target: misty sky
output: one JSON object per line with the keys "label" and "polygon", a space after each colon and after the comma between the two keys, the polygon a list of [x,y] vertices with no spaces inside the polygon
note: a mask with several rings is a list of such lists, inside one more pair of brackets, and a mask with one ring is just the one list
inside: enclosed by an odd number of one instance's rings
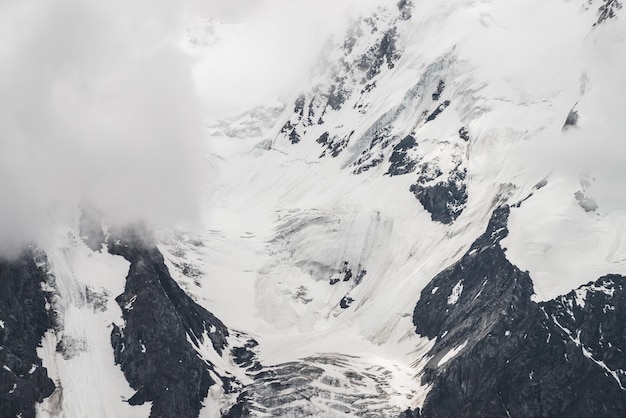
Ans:
{"label": "misty sky", "polygon": [[[225,115],[279,95],[289,95],[295,83],[306,74],[326,36],[341,26],[346,13],[376,2],[351,0],[310,2],[294,0],[180,1],[159,0],[113,1],[77,0],[35,0],[26,2],[0,2],[0,134],[0,194],[3,199],[0,208],[0,234],[6,247],[33,239],[49,221],[50,213],[86,200],[102,210],[110,221],[124,222],[139,219],[166,224],[182,219],[193,219],[198,213],[198,197],[207,181],[202,166],[203,121],[209,113]],[[225,30],[219,43],[200,57],[187,55],[181,47],[190,16],[205,15],[216,19]]]}

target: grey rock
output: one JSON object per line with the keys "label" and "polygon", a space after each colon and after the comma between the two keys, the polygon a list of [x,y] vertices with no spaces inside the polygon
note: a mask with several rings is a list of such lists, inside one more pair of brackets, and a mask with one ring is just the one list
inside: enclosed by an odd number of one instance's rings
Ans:
{"label": "grey rock", "polygon": [[35,404],[50,396],[55,391],[55,385],[49,377],[36,351],[44,334],[52,325],[52,320],[46,308],[46,295],[40,287],[46,276],[35,264],[31,250],[27,249],[14,259],[0,261],[0,334],[0,416],[31,418],[35,418]]}
{"label": "grey rock", "polygon": [[[527,416],[554,417],[624,416],[626,409],[626,395],[624,391],[626,362],[622,353],[626,348],[623,325],[626,320],[626,277],[614,275],[607,276],[558,298],[538,304],[531,301],[533,286],[530,276],[509,262],[500,243],[508,234],[507,223],[510,208],[502,207],[494,211],[486,231],[459,261],[440,273],[422,292],[413,317],[417,332],[436,341],[429,354],[433,356],[426,366],[422,382],[432,386],[421,411],[423,417]],[[461,293],[451,300],[452,291],[461,282],[463,286]],[[463,347],[456,355],[444,361],[446,354],[458,347]]]}

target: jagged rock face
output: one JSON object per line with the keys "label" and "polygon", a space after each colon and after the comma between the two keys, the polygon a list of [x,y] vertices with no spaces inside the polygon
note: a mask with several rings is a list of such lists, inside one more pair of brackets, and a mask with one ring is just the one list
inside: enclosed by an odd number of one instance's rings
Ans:
{"label": "jagged rock face", "polygon": [[0,330],[0,417],[10,417],[35,418],[35,403],[51,395],[56,385],[50,379],[36,351],[44,334],[51,325],[51,320],[46,309],[46,297],[41,287],[46,278],[35,263],[31,251],[27,250],[15,259],[0,261]]}
{"label": "jagged rock face", "polygon": [[391,176],[407,174],[413,172],[416,168],[416,163],[407,153],[407,151],[417,146],[416,140],[413,136],[409,135],[393,147],[393,152],[390,158],[390,166],[387,173]]}
{"label": "jagged rock face", "polygon": [[[507,234],[506,224],[509,208],[503,208],[495,211],[491,219],[486,233],[476,240],[468,252],[459,262],[442,272],[424,289],[414,312],[414,320],[417,332],[430,338],[440,337],[444,332],[449,331],[442,340],[442,349],[451,348],[462,343],[474,334],[483,335],[490,333],[493,326],[504,316],[514,322],[517,318],[519,311],[526,311],[532,292],[532,283],[528,275],[509,263],[499,243]],[[494,309],[485,313],[484,307],[486,300]]]}
{"label": "jagged rock face", "polygon": [[622,416],[626,410],[626,394],[623,387],[625,366],[622,352],[626,347],[619,323],[624,320],[624,276],[608,276],[554,300],[538,304],[531,301],[533,288],[530,276],[509,263],[499,242],[508,235],[507,224],[509,209],[505,207],[495,210],[486,232],[476,241],[461,260],[440,274],[424,289],[414,312],[414,322],[418,333],[437,339],[422,378],[433,386],[420,413],[425,417],[470,416],[546,416],[573,417],[596,416]]}
{"label": "jagged rock face", "polygon": [[[463,212],[468,198],[466,185],[468,144],[470,137],[468,127],[455,126],[451,135],[433,138],[424,133],[424,128],[439,125],[441,116],[451,108],[460,83],[446,83],[447,77],[454,77],[456,62],[452,56],[439,57],[426,67],[414,85],[408,87],[401,102],[390,106],[381,114],[372,98],[386,88],[392,82],[396,64],[402,57],[404,45],[401,35],[407,20],[411,17],[412,2],[398,2],[399,15],[386,10],[355,22],[344,39],[326,59],[329,63],[323,67],[328,69],[322,82],[296,99],[293,107],[275,141],[295,145],[314,140],[321,148],[320,157],[337,158],[355,174],[402,176],[417,173],[415,182],[407,191],[413,193],[436,222],[450,224]],[[344,124],[342,120],[359,121],[352,124]]]}
{"label": "jagged rock face", "polygon": [[[312,132],[318,132],[320,127],[327,127],[325,132],[317,133],[315,139],[323,147],[321,156],[337,157],[346,149],[354,131],[342,129],[331,122],[326,123],[326,119],[330,118],[347,108],[365,114],[370,105],[365,103],[366,96],[376,87],[377,81],[383,72],[393,69],[401,54],[401,48],[398,44],[398,33],[396,25],[401,16],[386,10],[381,10],[372,16],[354,21],[341,45],[331,51],[330,55],[324,58],[320,67],[324,69],[317,84],[308,92],[301,94],[295,101],[292,112],[284,123],[279,134],[279,139],[285,139],[292,144],[297,144],[306,136]],[[400,14],[408,19],[410,4],[403,4]]]}
{"label": "jagged rock face", "polygon": [[622,3],[617,0],[602,0],[602,3],[598,10],[598,19],[594,25],[601,24],[607,20],[615,18],[617,13],[622,7]]}
{"label": "jagged rock face", "polygon": [[131,262],[124,293],[116,299],[122,309],[124,326],[113,326],[111,337],[116,363],[120,364],[126,378],[130,384],[138,392],[128,401],[132,405],[153,401],[150,417],[197,417],[210,386],[217,382],[210,375],[213,365],[201,359],[192,344],[196,345],[209,337],[216,352],[221,353],[226,345],[227,329],[217,318],[193,301],[182,291],[171,277],[160,252],[153,244],[147,243],[132,230],[129,237],[111,240],[108,250],[113,254],[121,255]]}
{"label": "jagged rock face", "polygon": [[424,185],[419,182],[411,186],[410,190],[431,215],[432,220],[446,224],[452,223],[462,212],[466,204],[468,197],[465,183],[466,171],[458,171],[453,173],[447,181],[441,181],[431,185]]}
{"label": "jagged rock face", "polygon": [[[550,301],[541,304],[541,309],[545,316],[545,321],[553,323],[556,327],[562,331],[560,337],[569,339],[568,343],[573,343],[580,348],[586,358],[597,364],[607,377],[611,377],[616,381],[602,384],[611,387],[618,386],[622,391],[626,391],[626,357],[623,352],[626,345],[626,335],[623,331],[626,314],[626,277],[618,275],[606,275],[597,280]],[[625,401],[621,401],[622,409],[618,409],[623,413]],[[610,411],[599,406],[598,411]],[[622,392],[622,400],[626,394]]]}

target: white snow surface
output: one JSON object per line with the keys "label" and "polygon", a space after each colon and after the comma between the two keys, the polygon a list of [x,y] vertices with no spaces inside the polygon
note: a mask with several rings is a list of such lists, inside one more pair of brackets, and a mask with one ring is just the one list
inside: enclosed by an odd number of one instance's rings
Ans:
{"label": "white snow surface", "polygon": [[453,305],[457,303],[463,291],[463,283],[461,279],[455,286],[454,286],[450,295],[448,298],[447,302],[448,304]]}
{"label": "white snow surface", "polygon": [[[626,273],[626,206],[622,138],[626,122],[626,80],[623,76],[626,60],[626,22],[619,18],[593,28],[596,12],[586,1],[534,0],[448,1],[416,2],[412,20],[397,23],[403,54],[394,67],[379,74],[376,88],[364,96],[352,96],[339,111],[329,111],[322,126],[312,126],[295,146],[277,138],[282,124],[292,115],[294,98],[227,120],[207,120],[207,177],[212,181],[206,192],[202,223],[183,226],[176,234],[161,230],[161,247],[174,278],[189,295],[228,325],[257,339],[260,363],[273,365],[324,353],[357,356],[354,367],[382,366],[391,373],[392,405],[403,408],[420,406],[429,388],[421,387],[419,374],[432,342],[415,334],[411,316],[421,291],[434,276],[459,259],[484,229],[495,206],[525,201],[510,212],[509,235],[502,243],[511,262],[532,275],[538,301],[552,298],[608,273]],[[134,394],[114,361],[110,343],[110,323],[121,321],[121,311],[113,299],[122,292],[128,265],[122,258],[90,251],[77,237],[74,220],[62,219],[55,242],[42,243],[59,288],[62,332],[48,333],[39,352],[52,378],[63,388],[38,406],[38,417],[80,417],[100,410],[103,417],[147,417],[150,405],[131,407],[124,401]],[[365,147],[369,128],[382,116],[404,105],[394,126],[394,135],[415,134],[424,159],[438,162],[448,171],[460,157],[467,168],[468,205],[450,226],[435,222],[409,190],[415,175],[386,176],[387,163],[355,176],[351,165]],[[432,82],[445,77],[450,106],[434,121],[425,124],[417,121],[428,103],[407,94],[427,72]],[[356,131],[338,158],[319,158],[323,148],[314,140],[328,128],[338,134]],[[216,371],[242,375],[228,358],[219,357],[210,346],[196,347],[201,356],[216,365]],[[106,295],[107,310],[102,312],[84,302],[85,287]],[[217,416],[222,394],[215,386],[200,416]],[[583,189],[597,201],[599,209],[588,213],[578,203],[574,194]],[[63,335],[74,342],[75,353],[66,359],[54,349]],[[341,280],[344,261],[352,271],[367,270],[360,283]],[[219,42],[201,23],[190,36],[198,42]],[[567,115],[575,105],[580,117],[578,126],[562,129]],[[458,129],[466,125],[472,137],[468,145],[458,145]],[[465,343],[447,353],[438,363],[441,367],[464,347]],[[455,304],[463,289],[460,281],[448,302]],[[354,299],[348,308],[339,307],[344,295]],[[589,187],[580,183],[582,175],[595,179]],[[327,74],[322,71],[310,84],[317,85]],[[363,113],[353,107],[359,101],[365,104]],[[536,191],[535,186],[545,178],[548,184]]]}
{"label": "white snow surface", "polygon": [[[122,257],[109,255],[106,251],[94,252],[85,245],[79,237],[75,213],[60,211],[54,215],[58,225],[54,239],[41,245],[48,258],[48,264],[44,266],[49,276],[54,277],[55,286],[46,285],[55,294],[52,308],[58,313],[59,329],[46,332],[38,354],[57,388],[54,393],[37,406],[37,417],[78,417],[95,416],[111,418],[149,416],[150,403],[140,406],[130,406],[126,401],[134,394],[118,365],[115,365],[110,340],[112,322],[120,324],[122,320],[121,311],[114,298],[122,293],[129,265]],[[60,341],[65,348],[61,353],[56,348]],[[93,303],[93,294],[99,302]]]}
{"label": "white snow surface", "polygon": [[439,367],[443,366],[444,365],[453,358],[464,349],[468,342],[469,341],[465,341],[465,342],[457,347],[450,349],[439,361],[437,365]]}
{"label": "white snow surface", "polygon": [[[184,256],[203,271],[199,287],[188,281],[188,291],[229,326],[247,332],[259,341],[261,362],[273,365],[315,354],[333,352],[360,356],[364,360],[393,362],[400,380],[412,379],[414,389],[419,387],[419,368],[409,366],[425,354],[424,343],[412,330],[411,315],[422,288],[438,273],[459,259],[484,229],[493,208],[502,203],[514,204],[530,197],[511,213],[508,238],[503,241],[509,260],[532,275],[538,299],[549,299],[609,272],[626,272],[623,203],[606,188],[619,184],[619,166],[610,151],[624,148],[617,143],[626,103],[608,90],[623,91],[624,82],[616,68],[625,68],[624,25],[619,19],[594,28],[595,10],[582,1],[478,1],[416,2],[412,21],[397,23],[403,55],[391,70],[384,70],[376,80],[378,86],[366,95],[352,95],[339,111],[328,110],[323,126],[310,126],[296,146],[276,138],[279,130],[294,110],[289,101],[271,128],[265,119],[254,129],[237,130],[233,138],[227,127],[210,124],[209,159],[213,176],[204,223],[197,236],[205,245]],[[415,134],[426,158],[438,161],[445,170],[460,157],[468,167],[468,204],[461,216],[451,225],[436,223],[408,190],[413,176],[384,177],[385,164],[355,176],[350,166],[364,148],[373,122],[399,107],[407,106],[393,124],[396,135]],[[426,71],[433,71],[433,82],[445,77],[451,104],[433,123],[414,125],[421,108],[411,112],[409,91]],[[336,158],[319,158],[323,148],[314,141],[329,128],[339,135],[354,130],[346,150]],[[368,271],[359,286],[343,281],[329,287],[329,279],[336,276],[345,260]],[[585,173],[598,180],[585,190],[599,202],[598,212],[586,212],[576,201],[575,192],[583,189],[580,179]],[[466,152],[454,145],[459,126],[467,126],[472,136]],[[581,118],[578,126],[562,129],[567,116],[575,105]],[[355,300],[346,310],[338,306],[344,294]],[[605,156],[614,162],[609,169],[597,162]],[[311,83],[318,86],[328,74],[323,71]],[[403,399],[395,402],[403,407],[420,405]],[[461,286],[449,301],[454,304],[463,290]],[[537,191],[534,187],[544,179],[549,183]]]}

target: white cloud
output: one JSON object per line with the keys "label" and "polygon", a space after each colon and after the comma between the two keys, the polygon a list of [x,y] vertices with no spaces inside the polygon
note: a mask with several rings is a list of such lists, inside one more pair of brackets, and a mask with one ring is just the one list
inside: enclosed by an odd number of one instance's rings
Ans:
{"label": "white cloud", "polygon": [[7,247],[33,239],[46,222],[46,213],[54,206],[87,199],[104,211],[109,220],[128,221],[142,218],[152,222],[167,222],[194,215],[199,176],[198,172],[202,134],[202,120],[191,73],[191,64],[175,45],[179,38],[182,12],[175,2],[68,0],[52,2],[41,0],[25,2],[1,2],[0,7],[0,35],[3,40],[0,49],[0,131],[0,196],[0,236]]}
{"label": "white cloud", "polygon": [[[203,178],[201,170],[204,110],[199,99],[197,81],[208,99],[209,109],[240,109],[286,92],[305,79],[326,37],[344,24],[346,13],[386,0],[351,0],[310,2],[301,0],[172,1],[168,0],[98,1],[94,0],[33,0],[26,2],[0,2],[0,10],[0,134],[0,244],[5,250],[36,238],[47,224],[50,209],[86,200],[101,210],[110,222],[126,222],[140,219],[161,225],[196,216]],[[182,52],[181,43],[189,15],[202,13],[225,21],[226,36],[208,54],[194,76],[192,58]]]}

